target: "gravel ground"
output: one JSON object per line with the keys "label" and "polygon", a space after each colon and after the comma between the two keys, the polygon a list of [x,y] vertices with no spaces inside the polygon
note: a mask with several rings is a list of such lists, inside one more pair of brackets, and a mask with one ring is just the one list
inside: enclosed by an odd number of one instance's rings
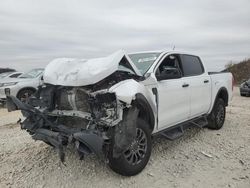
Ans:
{"label": "gravel ground", "polygon": [[235,187],[250,188],[250,98],[240,97],[237,88],[235,91],[233,100],[227,110],[227,115],[224,127],[218,131],[214,131],[206,129],[193,128],[187,131],[183,137],[174,141],[169,141],[163,138],[154,138],[153,145],[152,155],[149,163],[142,173],[136,176],[127,178],[116,174],[94,156],[88,156],[82,161],[79,160],[77,155],[71,147],[66,154],[66,161],[64,166],[59,160],[57,153],[50,147],[41,142],[32,140],[27,132],[20,130],[20,126],[15,123],[21,116],[20,112],[7,113],[6,109],[0,109],[0,187],[103,187],[198,187]]}

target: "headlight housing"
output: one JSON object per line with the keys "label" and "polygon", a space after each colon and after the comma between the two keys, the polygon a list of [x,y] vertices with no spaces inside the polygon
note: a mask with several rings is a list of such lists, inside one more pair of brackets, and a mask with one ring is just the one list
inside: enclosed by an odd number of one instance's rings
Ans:
{"label": "headlight housing", "polygon": [[19,82],[9,82],[7,83],[2,83],[1,82],[0,87],[3,87],[15,85]]}

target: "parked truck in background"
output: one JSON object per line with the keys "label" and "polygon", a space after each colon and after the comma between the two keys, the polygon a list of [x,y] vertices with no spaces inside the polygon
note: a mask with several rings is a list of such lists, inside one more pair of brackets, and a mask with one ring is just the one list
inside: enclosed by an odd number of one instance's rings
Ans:
{"label": "parked truck in background", "polygon": [[246,80],[244,80],[242,84],[241,82],[240,89],[240,95],[243,96],[250,96],[250,79]]}
{"label": "parked truck in background", "polygon": [[174,51],[170,52],[158,51],[127,54],[123,51],[119,51],[107,57],[87,60],[71,59],[56,59],[47,66],[44,73],[44,84],[40,86],[36,94],[27,103],[23,103],[14,96],[8,95],[7,104],[9,111],[21,109],[26,119],[21,123],[21,127],[29,132],[35,140],[41,140],[57,149],[61,160],[64,161],[64,151],[67,144],[74,144],[81,158],[87,154],[93,153],[105,160],[114,171],[125,176],[135,175],[142,171],[147,164],[151,154],[152,144],[151,139],[153,135],[160,134],[168,139],[173,140],[181,136],[188,127],[193,126],[206,127],[217,130],[221,128],[224,124],[227,106],[232,97],[233,83],[232,73],[208,73],[199,56]]}

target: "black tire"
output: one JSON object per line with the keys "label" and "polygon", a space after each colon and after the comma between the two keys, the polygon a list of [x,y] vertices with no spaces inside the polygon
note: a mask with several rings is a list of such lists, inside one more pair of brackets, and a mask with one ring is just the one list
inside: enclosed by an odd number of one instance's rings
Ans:
{"label": "black tire", "polygon": [[240,95],[242,96],[246,96],[246,95],[241,93]]}
{"label": "black tire", "polygon": [[206,126],[210,129],[218,130],[221,129],[225,121],[226,113],[226,109],[224,100],[220,98],[219,97],[216,101],[211,113],[210,114],[208,118],[208,126]]}
{"label": "black tire", "polygon": [[[139,118],[138,117],[137,124],[137,138],[135,139],[135,143],[136,143],[138,147],[136,151],[136,149],[134,150],[132,143],[131,146],[126,150],[125,150],[121,156],[117,158],[113,158],[113,153],[112,155],[113,148],[111,145],[110,151],[108,156],[109,160],[109,165],[112,170],[117,173],[124,176],[133,176],[139,173],[144,169],[148,162],[151,154],[152,145],[151,138],[151,131],[150,131],[148,123],[143,120]],[[140,138],[142,141],[144,135],[145,142],[140,142]],[[136,162],[135,161],[137,160],[134,160],[135,158],[140,160]],[[145,147],[140,144],[145,144]],[[131,159],[130,156],[129,158],[130,154],[129,152],[131,152]],[[140,151],[138,153],[138,148],[139,148]],[[133,159],[130,161],[128,160]],[[136,142],[137,139],[138,142]],[[141,151],[144,150],[143,152]]]}
{"label": "black tire", "polygon": [[0,108],[6,108],[6,102],[4,101],[2,102],[0,102]]}
{"label": "black tire", "polygon": [[19,91],[17,95],[17,98],[21,101],[25,103],[26,103],[28,98],[35,93],[35,90],[31,89],[24,89],[20,91]]}

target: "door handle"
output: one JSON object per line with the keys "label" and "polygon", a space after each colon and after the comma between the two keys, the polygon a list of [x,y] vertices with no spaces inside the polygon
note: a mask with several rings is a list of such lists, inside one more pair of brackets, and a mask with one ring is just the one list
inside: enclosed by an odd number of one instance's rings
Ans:
{"label": "door handle", "polygon": [[184,87],[188,87],[190,85],[185,83],[181,86]]}
{"label": "door handle", "polygon": [[209,80],[204,80],[204,83],[209,83]]}

